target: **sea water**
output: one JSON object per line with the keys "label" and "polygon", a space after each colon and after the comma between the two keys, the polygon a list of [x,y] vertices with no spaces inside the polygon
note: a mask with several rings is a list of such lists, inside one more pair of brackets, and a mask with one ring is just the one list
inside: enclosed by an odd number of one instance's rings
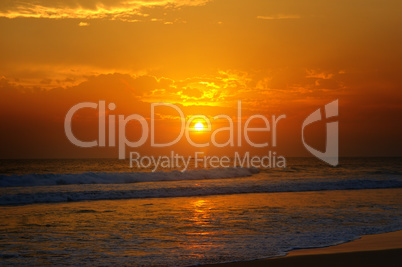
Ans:
{"label": "sea water", "polygon": [[361,235],[393,231],[402,229],[402,170],[400,158],[343,158],[338,168],[330,167],[312,158],[290,158],[286,169],[227,168],[223,169],[194,169],[183,172],[176,170],[152,173],[128,168],[124,161],[112,160],[12,160],[2,161],[0,172],[0,254],[2,264],[19,265],[67,264],[80,265],[177,265],[182,266],[248,260],[285,255],[287,251],[294,249],[328,246],[356,239]]}

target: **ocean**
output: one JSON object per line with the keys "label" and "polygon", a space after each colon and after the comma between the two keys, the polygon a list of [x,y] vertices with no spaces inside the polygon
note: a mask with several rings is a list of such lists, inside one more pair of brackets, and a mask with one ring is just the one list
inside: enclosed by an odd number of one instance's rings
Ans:
{"label": "ocean", "polygon": [[402,158],[341,158],[339,167],[331,167],[314,158],[288,158],[286,169],[237,168],[173,170],[156,172],[140,169],[130,169],[128,161],[111,159],[37,160],[0,160],[0,254],[1,264],[10,265],[109,265],[113,264],[142,266],[157,265],[189,266],[203,264],[250,260],[285,255],[287,251],[302,248],[324,247],[353,240],[362,235],[388,232],[402,229]]}

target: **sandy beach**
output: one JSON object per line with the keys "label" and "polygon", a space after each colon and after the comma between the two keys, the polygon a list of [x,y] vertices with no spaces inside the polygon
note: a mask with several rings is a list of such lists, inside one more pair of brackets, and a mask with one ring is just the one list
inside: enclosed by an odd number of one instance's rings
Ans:
{"label": "sandy beach", "polygon": [[283,257],[264,259],[245,262],[240,262],[211,265],[205,265],[208,266],[269,266],[275,267],[290,266],[375,266],[400,266],[402,258],[402,231],[397,231],[389,233],[363,236],[362,238],[346,243],[334,246],[324,248],[295,250],[290,252],[287,256]]}

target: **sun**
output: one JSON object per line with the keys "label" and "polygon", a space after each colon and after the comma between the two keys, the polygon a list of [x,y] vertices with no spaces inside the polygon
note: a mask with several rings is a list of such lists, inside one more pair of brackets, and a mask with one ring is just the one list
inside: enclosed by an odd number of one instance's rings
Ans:
{"label": "sun", "polygon": [[195,130],[199,131],[203,130],[204,127],[202,123],[201,122],[197,122],[199,123],[196,123],[194,127],[195,129]]}

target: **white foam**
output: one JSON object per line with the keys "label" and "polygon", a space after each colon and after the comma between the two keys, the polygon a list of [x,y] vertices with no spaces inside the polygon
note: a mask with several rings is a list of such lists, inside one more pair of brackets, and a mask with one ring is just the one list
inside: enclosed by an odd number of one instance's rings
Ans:
{"label": "white foam", "polygon": [[[121,184],[113,184],[59,185],[26,187],[8,187],[0,190],[0,205],[19,205],[35,203],[49,203],[75,201],[92,200],[148,198],[200,196],[249,193],[301,192],[310,191],[337,190],[374,189],[385,188],[402,188],[402,183],[400,179],[385,180],[373,179],[362,179],[358,178],[345,180],[333,178],[319,179],[312,179],[308,178],[300,179],[272,178],[262,173],[255,176],[242,179],[225,179],[231,177],[250,176],[253,171],[245,169],[222,169],[192,171],[180,174],[166,173],[162,176],[150,175],[147,181],[154,179],[155,183],[132,183],[146,177],[140,174],[138,179],[125,180],[120,177]],[[101,180],[105,183],[111,180]],[[177,182],[162,182],[173,180]],[[212,179],[214,178],[225,178],[223,179]],[[76,180],[68,180],[72,182]]]}
{"label": "white foam", "polygon": [[141,172],[119,173],[98,173],[92,172],[77,174],[38,174],[16,175],[7,176],[2,174],[0,177],[0,187],[15,187],[38,186],[60,185],[83,184],[120,184],[144,182],[165,181],[195,180],[212,179],[232,178],[239,177],[247,177],[259,172],[259,170],[255,168],[232,168],[202,169],[191,170],[182,172],[176,170],[165,172]]}

